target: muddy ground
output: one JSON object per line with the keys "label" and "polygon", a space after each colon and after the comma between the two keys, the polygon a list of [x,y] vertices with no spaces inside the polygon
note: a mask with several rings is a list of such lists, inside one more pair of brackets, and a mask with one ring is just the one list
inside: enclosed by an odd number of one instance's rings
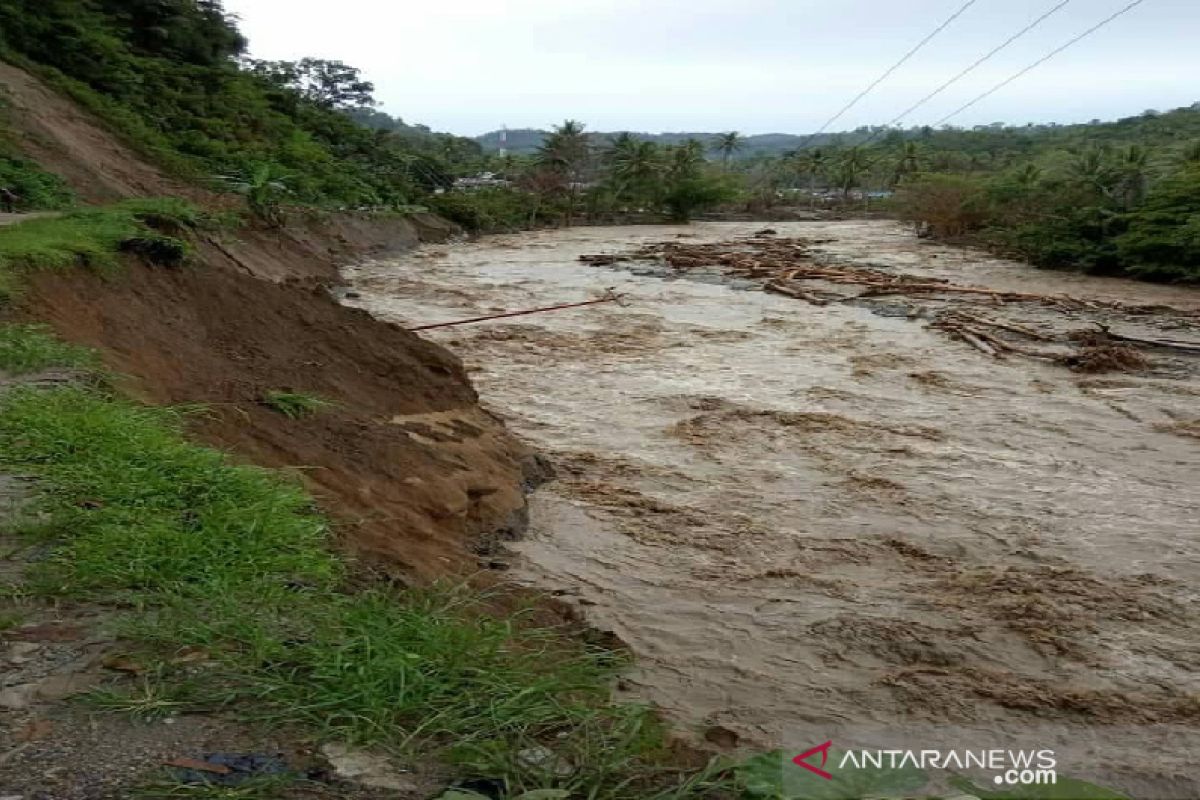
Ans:
{"label": "muddy ground", "polygon": [[[762,224],[706,223],[689,227],[592,228],[494,237],[479,242],[431,246],[399,259],[366,263],[347,272],[359,305],[386,319],[412,325],[587,299],[614,285],[627,302],[429,332],[465,358],[485,403],[557,464],[560,478],[534,495],[532,536],[515,547],[511,576],[576,603],[591,622],[620,636],[640,658],[623,688],[629,696],[655,701],[695,735],[748,747],[804,748],[831,737],[839,745],[1054,748],[1061,772],[1153,797],[1200,797],[1189,754],[1200,750],[1200,647],[1195,587],[1200,576],[1200,454],[1197,358],[1157,349],[1137,371],[1083,375],[1050,360],[992,357],[929,326],[928,297],[818,307],[706,269],[676,277],[648,264],[585,265],[579,254],[627,251],[645,243],[725,241],[751,236]],[[925,243],[887,221],[772,223],[778,236],[825,240],[811,249],[819,262],[927,275],[964,284],[1178,308],[1180,312],[1132,315],[1090,306],[1075,311],[1020,303],[988,310],[1045,331],[1100,322],[1127,333],[1200,341],[1200,293],[1187,289],[1038,271],[971,251]]]}

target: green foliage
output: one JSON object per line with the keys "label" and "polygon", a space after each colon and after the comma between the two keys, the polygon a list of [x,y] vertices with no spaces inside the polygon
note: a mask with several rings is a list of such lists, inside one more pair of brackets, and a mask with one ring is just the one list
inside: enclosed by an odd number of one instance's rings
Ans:
{"label": "green foliage", "polygon": [[1119,257],[1133,272],[1156,278],[1200,280],[1200,164],[1188,164],[1177,173],[1153,187],[1144,202],[1125,218],[1126,231],[1117,238],[1116,246]]}
{"label": "green foliage", "polygon": [[15,375],[37,372],[54,367],[91,367],[96,365],[94,353],[88,349],[66,344],[53,337],[46,326],[33,324],[2,324],[0,328],[0,371]]}
{"label": "green foliage", "polygon": [[270,391],[262,399],[263,404],[292,419],[300,419],[315,413],[324,408],[328,407],[332,404],[318,397],[303,393],[287,391]]}
{"label": "green foliage", "polygon": [[687,222],[696,212],[712,208],[732,200],[736,195],[736,190],[729,182],[718,176],[699,174],[680,178],[669,186],[663,199],[663,203],[671,219],[677,222]]}
{"label": "green foliage", "polygon": [[431,211],[447,218],[473,233],[488,233],[516,231],[557,220],[553,213],[558,207],[551,201],[541,201],[526,191],[508,187],[491,187],[467,192],[457,191],[432,196],[426,201]]}
{"label": "green foliage", "polygon": [[1073,152],[1052,153],[1039,162],[1029,162],[992,174],[984,172],[962,175],[922,175],[901,186],[896,203],[902,218],[929,226],[936,235],[959,235],[979,231],[982,240],[1041,266],[1169,280],[1200,281],[1200,171],[1186,158],[1155,157],[1144,147],[1134,144],[1119,148],[1089,146]]}
{"label": "green foliage", "polygon": [[918,225],[927,225],[937,236],[960,236],[980,229],[987,220],[987,206],[986,189],[979,179],[964,175],[933,174],[917,176],[899,189],[897,197],[900,218]]}
{"label": "green foliage", "polygon": [[173,235],[201,223],[200,213],[182,201],[145,199],[123,202],[112,206],[84,209],[57,216],[35,218],[0,228],[0,296],[10,295],[17,289],[20,271],[42,269],[61,269],[79,265],[101,269],[116,267],[120,252],[136,253],[163,265],[178,265],[188,254],[187,242]]}
{"label": "green foliage", "polygon": [[40,210],[60,210],[70,207],[74,201],[74,194],[61,178],[41,170],[36,164],[27,160],[0,152],[0,189],[6,189],[15,196],[14,210],[20,212]]}
{"label": "green foliage", "polygon": [[242,175],[222,176],[221,180],[232,190],[245,196],[250,210],[259,219],[272,225],[281,225],[284,220],[282,204],[284,199],[289,193],[287,182],[290,174],[283,171],[277,166],[269,162],[253,165]]}
{"label": "green foliage", "polygon": [[340,62],[306,59],[296,62],[237,61],[246,44],[218,0],[14,0],[0,6],[0,53],[29,67],[108,122],[130,142],[175,171],[194,179],[228,176],[253,177],[263,165],[294,177],[288,184],[290,202],[337,207],[376,207],[408,204],[478,157],[479,149],[474,143],[445,136],[414,137],[366,128],[342,111],[372,104],[371,85],[358,77],[357,70]]}
{"label": "green foliage", "polygon": [[[151,672],[136,685],[107,687],[89,698],[98,707],[150,716],[224,704],[274,723],[305,725],[319,736],[412,751],[444,752],[465,771],[504,776],[512,793],[541,790],[598,798],[701,797],[709,777],[684,775],[662,764],[667,754],[659,726],[646,708],[610,705],[608,688],[623,660],[516,615],[500,617],[487,612],[488,599],[460,585],[406,591],[387,585],[351,593],[343,591],[344,567],[329,549],[327,525],[298,484],[273,472],[232,464],[225,455],[184,441],[179,412],[141,407],[92,390],[22,388],[0,395],[0,467],[35,476],[42,491],[37,503],[55,534],[52,557],[30,566],[26,590],[40,595],[109,602],[132,611],[119,630]],[[171,657],[183,648],[206,652],[209,667],[172,667]]]}

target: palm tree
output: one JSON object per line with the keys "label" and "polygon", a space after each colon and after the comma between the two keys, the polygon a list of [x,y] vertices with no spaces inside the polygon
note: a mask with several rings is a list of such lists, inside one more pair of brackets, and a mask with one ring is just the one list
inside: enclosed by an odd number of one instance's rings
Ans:
{"label": "palm tree", "polygon": [[705,152],[704,145],[695,138],[689,138],[682,143],[670,149],[670,155],[668,171],[669,177],[674,180],[696,176],[705,161]]}
{"label": "palm tree", "polygon": [[568,204],[566,223],[569,227],[573,222],[579,190],[586,178],[592,155],[590,142],[582,124],[574,120],[566,120],[546,137],[538,148],[535,158],[536,163],[546,171],[558,174],[562,178],[567,190]]}
{"label": "palm tree", "polygon": [[1097,191],[1105,197],[1111,197],[1116,189],[1120,179],[1119,170],[1115,169],[1110,161],[1108,151],[1099,147],[1091,147],[1076,155],[1068,165],[1067,172],[1076,182]]}
{"label": "palm tree", "polygon": [[1026,163],[1015,175],[1016,183],[1020,186],[1027,189],[1034,187],[1041,179],[1043,173],[1042,169],[1035,164],[1031,163]]}
{"label": "palm tree", "polygon": [[920,172],[922,168],[923,156],[917,143],[910,141],[904,143],[898,154],[891,178],[891,182],[893,186],[900,184],[906,178]]}
{"label": "palm tree", "polygon": [[726,169],[728,169],[729,162],[734,152],[741,150],[743,146],[744,140],[740,133],[736,131],[731,131],[717,135],[715,142],[714,149],[718,152],[722,154],[723,163]]}
{"label": "palm tree", "polygon": [[631,144],[622,143],[621,149],[615,149],[610,168],[618,188],[617,193],[618,197],[628,194],[633,202],[654,201],[654,196],[661,188],[660,179],[665,169],[658,146],[654,141],[635,141]]}
{"label": "palm tree", "polygon": [[860,185],[862,176],[870,167],[871,163],[864,149],[858,146],[854,146],[843,152],[833,166],[833,175],[835,183],[842,192],[843,200],[848,199],[850,192]]}
{"label": "palm tree", "polygon": [[1149,150],[1139,145],[1133,144],[1121,153],[1118,170],[1120,174],[1118,192],[1125,208],[1128,209],[1141,202],[1145,195],[1149,179]]}

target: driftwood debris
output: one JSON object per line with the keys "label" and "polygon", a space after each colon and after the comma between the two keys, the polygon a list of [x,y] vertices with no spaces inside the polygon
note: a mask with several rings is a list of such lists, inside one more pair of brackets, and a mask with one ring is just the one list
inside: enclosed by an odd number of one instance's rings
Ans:
{"label": "driftwood debris", "polygon": [[[828,241],[778,237],[762,231],[756,236],[731,241],[704,243],[672,241],[646,245],[625,254],[580,255],[580,261],[602,267],[630,261],[659,262],[679,272],[718,269],[732,277],[761,281],[762,290],[801,300],[818,307],[893,295],[919,296],[930,303],[919,316],[933,316],[931,326],[994,358],[1002,359],[1011,354],[1058,362],[1079,370],[1142,369],[1149,363],[1137,348],[1159,348],[1200,354],[1200,342],[1142,338],[1115,333],[1097,321],[1097,329],[1071,332],[1036,330],[1026,325],[994,318],[997,311],[1009,304],[1033,304],[1072,315],[1110,311],[1129,315],[1160,314],[1192,319],[1200,316],[1200,312],[1161,306],[1136,305],[1114,300],[1089,300],[1058,294],[1045,294],[957,284],[941,278],[819,259],[810,247]],[[991,313],[978,313],[985,305],[993,309]]]}
{"label": "driftwood debris", "polygon": [[1200,353],[1200,342],[1186,342],[1170,339],[1149,339],[1118,334],[1111,331],[1109,326],[1098,323],[1094,323],[1097,327],[1098,331],[1083,331],[1076,334],[1097,334],[1109,340],[1152,347]]}
{"label": "driftwood debris", "polygon": [[813,305],[820,306],[826,306],[831,302],[812,293],[786,285],[777,280],[767,282],[764,286],[765,291],[776,293],[803,300]]}

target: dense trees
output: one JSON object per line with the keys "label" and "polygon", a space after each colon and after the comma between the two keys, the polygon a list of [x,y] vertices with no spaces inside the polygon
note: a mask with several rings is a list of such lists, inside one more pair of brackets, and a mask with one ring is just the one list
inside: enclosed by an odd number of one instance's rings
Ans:
{"label": "dense trees", "polygon": [[393,206],[415,202],[432,189],[448,185],[456,172],[479,167],[480,149],[470,140],[369,129],[350,118],[345,110],[372,107],[371,86],[355,69],[337,61],[257,62],[240,60],[247,44],[217,0],[7,0],[0,4],[0,56],[34,70],[105,119],[131,142],[174,169],[202,182],[232,179],[251,186],[262,174],[285,175],[289,201],[338,207]]}
{"label": "dense trees", "polygon": [[374,107],[375,103],[373,96],[375,85],[362,79],[359,70],[340,61],[330,61],[312,58],[305,58],[297,62],[287,61],[267,61],[247,59],[245,65],[250,71],[278,88],[295,92],[300,98],[320,108],[347,111]]}
{"label": "dense trees", "polygon": [[945,235],[974,234],[978,240],[1041,265],[1173,280],[1200,280],[1200,167],[1191,160],[1196,144],[1154,149],[1136,143],[1123,145],[1085,145],[991,171],[922,174],[903,184],[899,196],[899,210],[906,218],[929,226],[933,232]]}

